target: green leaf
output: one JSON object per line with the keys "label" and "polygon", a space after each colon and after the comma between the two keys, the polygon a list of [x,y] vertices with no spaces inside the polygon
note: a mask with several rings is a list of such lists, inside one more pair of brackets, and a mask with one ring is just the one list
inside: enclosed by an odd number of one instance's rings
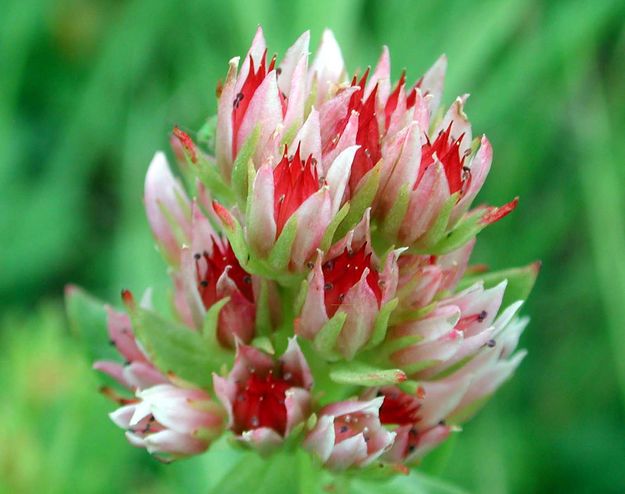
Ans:
{"label": "green leaf", "polygon": [[259,292],[256,301],[256,315],[255,322],[256,334],[260,336],[269,336],[272,331],[272,326],[270,304],[268,279],[260,279],[260,283]]}
{"label": "green leaf", "polygon": [[[232,190],[226,183],[221,175],[217,166],[213,163],[201,157],[200,155],[197,162],[197,170],[198,177],[202,183],[211,193],[212,197],[219,201],[229,205],[235,203],[235,196]],[[194,165],[191,170],[196,169]]]}
{"label": "green leaf", "polygon": [[406,380],[406,375],[401,369],[380,369],[361,362],[353,361],[349,363],[337,364],[330,372],[330,378],[335,382],[341,384],[364,386],[381,386],[399,383]]}
{"label": "green leaf", "polygon": [[233,190],[235,194],[242,204],[245,204],[248,192],[248,182],[249,168],[253,153],[255,152],[260,134],[260,129],[257,125],[249,136],[239,151],[233,165],[231,182]]}
{"label": "green leaf", "polygon": [[336,358],[335,348],[337,339],[341,331],[347,317],[346,313],[339,311],[324,325],[314,338],[314,345],[317,350],[325,356],[330,359]]}
{"label": "green leaf", "polygon": [[[333,242],[333,238],[335,237],[336,231],[339,226],[350,210],[350,203],[348,202],[341,207],[337,213],[328,226],[324,234],[321,242],[319,246],[319,249],[325,252],[329,249]],[[339,239],[343,235],[338,235]]]}
{"label": "green leaf", "polygon": [[410,184],[403,184],[400,189],[396,200],[393,204],[390,210],[386,216],[382,225],[381,231],[387,239],[395,239],[406,214],[409,202],[410,194]]}
{"label": "green leaf", "polygon": [[234,216],[222,206],[219,207],[225,210],[221,214],[216,208],[216,211],[221,220],[222,226],[225,233],[236,257],[242,266],[245,267],[248,263],[249,251],[242,226]]}
{"label": "green leaf", "polygon": [[[462,235],[454,237],[453,232],[449,234],[443,239],[448,227],[450,216],[457,201],[458,193],[454,193],[443,206],[434,224],[429,229],[424,238],[417,243],[417,248],[422,249],[431,250],[435,254],[441,254],[455,249],[468,241],[474,234],[470,235],[465,240]],[[444,249],[437,244],[448,241],[449,245],[453,245],[455,247],[447,247]]]}
{"label": "green leaf", "polygon": [[226,297],[214,303],[207,311],[203,322],[202,333],[205,340],[210,347],[220,351],[220,347],[217,338],[217,333],[219,314],[222,308],[230,301],[230,297]]}
{"label": "green leaf", "polygon": [[363,179],[362,186],[357,189],[354,195],[349,202],[349,211],[338,228],[336,233],[338,238],[341,238],[361,220],[366,209],[371,206],[379,185],[381,173],[381,161],[375,167],[371,169]]}
{"label": "green leaf", "polygon": [[502,303],[502,309],[519,300],[526,300],[530,293],[536,281],[540,268],[540,262],[535,262],[523,267],[514,268],[483,274],[463,278],[459,284],[458,291],[466,288],[478,281],[483,280],[485,288],[492,288],[507,279],[508,282]]}
{"label": "green leaf", "polygon": [[93,359],[108,359],[119,360],[119,355],[111,345],[109,339],[107,327],[107,314],[104,303],[87,293],[82,289],[73,285],[67,287],[65,300],[67,315],[72,329],[84,342],[90,354]]}
{"label": "green leaf", "polygon": [[212,372],[218,371],[221,366],[228,361],[226,356],[220,352],[216,353],[212,345],[199,333],[177,323],[163,319],[161,316],[151,311],[136,307],[131,316],[136,337],[143,346],[152,361],[164,374],[171,374],[184,380],[208,389],[212,384]]}
{"label": "green leaf", "polygon": [[215,115],[210,117],[198,131],[197,136],[198,143],[204,145],[208,150],[210,154],[214,154],[215,144],[215,137],[217,121],[217,116]]}
{"label": "green leaf", "polygon": [[268,260],[270,265],[278,271],[284,271],[288,265],[294,240],[297,232],[297,218],[294,214],[287,221],[282,231],[269,254]]}
{"label": "green leaf", "polygon": [[390,316],[397,306],[399,301],[397,297],[383,304],[376,318],[372,335],[370,341],[364,348],[367,349],[377,346],[385,339],[388,328]]}
{"label": "green leaf", "polygon": [[398,475],[387,481],[365,481],[355,478],[350,487],[350,493],[369,494],[467,494],[466,491],[438,479],[413,470],[407,475]]}

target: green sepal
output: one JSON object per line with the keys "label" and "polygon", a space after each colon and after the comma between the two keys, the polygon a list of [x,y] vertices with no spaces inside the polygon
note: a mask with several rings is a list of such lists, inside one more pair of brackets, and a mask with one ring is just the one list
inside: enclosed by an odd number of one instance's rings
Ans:
{"label": "green sepal", "polygon": [[339,311],[328,321],[324,325],[314,338],[314,345],[318,352],[328,360],[335,360],[340,356],[336,351],[336,342],[346,320],[347,316],[346,312]]}
{"label": "green sepal", "polygon": [[459,291],[464,289],[479,281],[483,281],[485,288],[491,288],[506,280],[508,280],[501,307],[504,308],[519,300],[525,300],[529,295],[536,281],[540,268],[540,262],[535,262],[526,266],[466,277],[461,280],[458,287]]}
{"label": "green sepal", "polygon": [[[343,205],[331,221],[325,231],[320,244],[319,249],[325,252],[329,249],[337,232],[337,229],[341,223],[348,214],[351,208],[349,201]],[[341,235],[338,236],[341,238]]]}
{"label": "green sepal", "polygon": [[394,311],[391,315],[390,320],[390,324],[393,325],[405,322],[412,321],[423,318],[437,307],[438,303],[435,301],[423,307],[416,309],[403,309],[398,311]]}
{"label": "green sepal", "polygon": [[249,251],[242,226],[234,216],[228,211],[228,219],[221,218],[221,224],[235,255],[242,267],[246,268],[249,260]]}
{"label": "green sepal", "polygon": [[237,199],[244,205],[248,194],[248,180],[249,174],[248,170],[250,165],[254,168],[252,158],[257,146],[260,134],[260,129],[257,125],[241,147],[233,164],[231,178],[232,188]]}
{"label": "green sepal", "polygon": [[215,138],[217,122],[217,115],[214,115],[206,120],[206,121],[198,131],[197,134],[197,139],[198,143],[204,145],[207,149],[210,154],[214,154],[215,144]]}
{"label": "green sepal", "polygon": [[204,186],[211,192],[211,196],[220,202],[230,205],[235,203],[236,197],[233,191],[224,180],[217,166],[214,162],[207,160],[202,154],[198,154],[197,164],[193,165],[191,169],[196,171],[198,177]]}
{"label": "green sepal", "polygon": [[437,255],[442,255],[457,249],[463,246],[485,228],[488,224],[481,221],[483,216],[487,210],[476,210],[462,217],[454,229],[447,233],[447,235],[437,241],[430,249],[431,253]]}
{"label": "green sepal", "polygon": [[284,271],[288,266],[290,259],[292,247],[297,233],[298,224],[297,223],[297,215],[292,215],[287,221],[283,229],[271,250],[267,259],[270,266],[277,271]]}
{"label": "green sepal", "polygon": [[372,203],[379,186],[381,174],[382,160],[376,166],[369,171],[363,179],[362,185],[356,191],[354,195],[350,200],[349,212],[342,221],[336,232],[338,238],[341,238],[361,220],[365,211]]}
{"label": "green sepal", "polygon": [[369,342],[364,348],[366,350],[374,347],[383,342],[386,336],[389,324],[389,320],[392,313],[397,307],[399,300],[398,298],[394,298],[385,303],[381,308],[375,320],[373,332]]}
{"label": "green sepal", "polygon": [[252,346],[253,346],[271,355],[275,355],[275,349],[269,337],[267,336],[260,336],[252,339]]}
{"label": "green sepal", "polygon": [[[445,238],[451,214],[458,198],[458,192],[449,197],[441,209],[437,218],[432,226],[428,230],[424,237],[421,238],[416,244],[417,249],[433,254],[442,254],[443,252],[438,250],[437,245],[450,237],[451,233]],[[457,246],[463,245],[465,243],[463,242]],[[445,251],[447,252],[454,249],[450,249]]]}
{"label": "green sepal", "polygon": [[268,280],[261,278],[260,281],[260,285],[256,299],[256,304],[255,331],[258,336],[270,336],[272,329],[271,313],[270,309],[269,292]]}
{"label": "green sepal", "polygon": [[396,384],[406,380],[406,375],[401,369],[382,369],[357,361],[351,361],[353,362],[338,364],[328,373],[332,381],[341,384],[363,386],[382,386]]}
{"label": "green sepal", "polygon": [[108,359],[119,360],[119,355],[111,344],[108,333],[107,324],[108,317],[105,304],[82,289],[73,285],[67,287],[65,301],[67,315],[72,331],[80,337],[93,359]]}
{"label": "green sepal", "polygon": [[229,361],[230,357],[226,352],[215,352],[210,342],[201,334],[177,323],[166,320],[156,313],[136,306],[131,312],[131,318],[135,335],[147,353],[153,363],[166,375],[176,377],[209,390],[212,385],[212,372],[217,372],[221,366]]}
{"label": "green sepal", "polygon": [[300,314],[306,299],[307,294],[309,285],[308,280],[304,279],[301,284],[300,288],[293,303],[293,314]]}
{"label": "green sepal", "polygon": [[407,472],[401,466],[397,465],[388,473],[400,473],[387,481],[384,481],[389,475],[384,476],[384,470],[392,466],[379,467],[381,475],[376,476],[374,473],[375,466],[379,463],[375,463],[364,470],[369,470],[371,474],[366,477],[362,476],[356,476],[350,486],[350,494],[422,494],[468,494],[466,491],[433,477],[428,476],[414,469]]}
{"label": "green sepal", "polygon": [[381,233],[392,243],[396,238],[407,211],[410,197],[410,184],[404,183],[400,188],[396,199],[381,225]]}
{"label": "green sepal", "polygon": [[377,353],[377,356],[383,360],[383,361],[389,359],[391,355],[397,351],[407,347],[411,346],[420,342],[423,340],[423,337],[416,335],[408,335],[388,341],[387,340],[381,348],[380,352]]}
{"label": "green sepal", "polygon": [[207,343],[214,349],[221,349],[217,339],[217,333],[219,314],[222,308],[230,301],[230,297],[226,297],[214,303],[206,312],[202,327],[202,335]]}

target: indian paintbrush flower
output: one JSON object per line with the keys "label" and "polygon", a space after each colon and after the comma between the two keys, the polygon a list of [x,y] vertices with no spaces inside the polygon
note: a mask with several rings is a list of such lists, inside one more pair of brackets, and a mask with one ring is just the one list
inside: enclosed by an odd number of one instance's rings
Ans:
{"label": "indian paintbrush flower", "polygon": [[[120,406],[110,417],[125,430],[129,441],[166,460],[203,452],[217,436],[230,435],[233,444],[268,454],[293,447],[309,452],[313,462],[333,471],[399,471],[416,463],[462,425],[513,372],[526,353],[514,351],[527,321],[516,316],[537,275],[538,265],[492,273],[484,266],[468,266],[478,232],[513,211],[516,199],[500,207],[471,207],[490,170],[494,152],[486,136],[475,137],[465,111],[468,95],[459,96],[447,109],[441,105],[447,61],[444,56],[411,85],[405,72],[392,83],[389,51],[385,47],[376,67],[350,77],[334,35],[325,30],[317,53],[309,63],[309,32],[300,36],[281,59],[269,55],[260,27],[245,58],[232,58],[225,80],[217,89],[217,116],[194,137],[175,127],[170,142],[188,187],[175,177],[162,151],[155,154],[145,180],[145,206],[149,223],[172,280],[170,318],[162,302],[136,304],[129,292],[123,292],[127,313],[105,308],[109,338],[124,362],[109,356],[93,365],[120,385],[103,388]],[[73,290],[67,292],[70,308],[86,302]]]}

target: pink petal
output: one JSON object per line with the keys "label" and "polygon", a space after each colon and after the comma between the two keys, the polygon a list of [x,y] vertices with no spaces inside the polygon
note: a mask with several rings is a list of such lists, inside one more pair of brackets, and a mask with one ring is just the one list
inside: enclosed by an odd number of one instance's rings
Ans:
{"label": "pink petal", "polygon": [[369,268],[365,268],[359,281],[348,290],[343,301],[337,311],[346,313],[347,317],[337,341],[337,345],[340,351],[346,359],[351,360],[357,352],[360,349],[368,342],[372,334],[374,327],[375,319],[379,311],[378,302],[376,296],[370,287],[366,279],[369,272]]}
{"label": "pink petal", "polygon": [[326,463],[328,467],[334,470],[344,470],[363,461],[367,458],[367,446],[363,434],[361,433],[346,439],[335,445],[329,458]]}
{"label": "pink petal", "polygon": [[310,392],[302,388],[293,387],[287,390],[285,394],[285,404],[287,416],[287,421],[285,435],[288,435],[293,429],[295,427],[306,420],[310,414]]}
{"label": "pink petal", "polygon": [[233,162],[232,150],[233,134],[233,130],[232,111],[236,93],[235,86],[237,82],[237,69],[239,62],[239,56],[230,60],[228,73],[220,94],[218,102],[217,115],[217,123],[215,139],[216,155],[217,162],[222,174],[228,182],[230,181],[231,169]]}
{"label": "pink petal", "polygon": [[264,80],[256,90],[253,95],[242,121],[236,137],[237,151],[241,148],[256,127],[260,129],[259,138],[253,160],[257,169],[263,162],[263,158],[265,147],[277,130],[281,127],[283,122],[282,113],[282,105],[280,99],[275,69],[266,75]]}
{"label": "pink petal", "polygon": [[325,232],[333,217],[332,204],[330,193],[327,187],[323,187],[306,199],[293,214],[296,218],[297,224],[297,229],[291,253],[291,260],[294,268],[298,271],[304,268],[306,261],[312,258],[316,250],[319,246]]}
{"label": "pink petal", "polygon": [[369,80],[368,80],[365,88],[363,100],[366,100],[373,90],[377,83],[378,86],[377,95],[382,102],[386,102],[387,99],[390,93],[391,86],[390,75],[391,67],[390,54],[387,46],[383,46],[382,52],[375,69]]}
{"label": "pink petal", "polygon": [[[309,53],[310,31],[305,31],[286,52],[283,59],[280,64],[280,74],[278,81],[281,92],[291,99],[291,92],[296,82],[299,84],[299,80],[294,77],[297,67],[301,62],[302,58],[307,59]],[[304,81],[304,90],[305,88],[305,79]]]}
{"label": "pink petal", "polygon": [[311,388],[313,384],[313,377],[305,357],[300,348],[296,336],[288,339],[288,345],[286,350],[280,359],[282,363],[284,373],[290,373],[297,377],[297,382],[301,382],[301,386],[307,389]]}
{"label": "pink petal", "polygon": [[[186,239],[190,238],[191,229],[189,200],[184,190],[178,181],[173,177],[165,156],[162,152],[157,152],[151,162],[146,175],[145,184],[145,196],[144,201],[148,220],[154,235],[163,248],[170,262],[176,264],[179,260],[179,254],[180,244]],[[164,215],[166,210],[168,216]]]}
{"label": "pink petal", "polygon": [[295,326],[295,334],[299,335],[307,339],[313,339],[319,331],[328,320],[325,304],[324,285],[324,276],[321,267],[322,259],[322,255],[318,255],[315,265],[308,278],[308,287],[306,297],[299,317]]}
{"label": "pink petal", "polygon": [[313,452],[323,464],[328,460],[334,447],[335,438],[334,423],[334,417],[329,415],[321,415],[318,419],[314,429],[309,433],[304,441],[303,446],[309,451]]}
{"label": "pink petal", "polygon": [[244,431],[240,437],[240,440],[250,445],[262,454],[268,454],[272,452],[283,443],[283,438],[279,434],[269,427],[262,427],[251,430]]}
{"label": "pink petal", "polygon": [[443,54],[424,75],[421,85],[422,93],[432,95],[428,106],[430,115],[434,115],[440,104],[442,97],[444,86],[445,76],[447,68],[447,57]]}
{"label": "pink petal", "polygon": [[317,107],[334,93],[334,88],[344,80],[345,72],[345,67],[340,48],[333,34],[330,30],[326,29],[323,33],[321,42],[319,46],[310,69],[310,82],[314,78],[317,84]]}
{"label": "pink petal", "polygon": [[321,162],[322,158],[320,129],[319,116],[319,112],[313,108],[308,117],[300,129],[290,145],[288,149],[296,149],[300,146],[300,155],[305,158],[312,155],[318,164],[318,173],[323,174],[321,167]]}
{"label": "pink petal", "polygon": [[336,215],[342,203],[349,178],[351,172],[351,168],[355,154],[360,146],[351,146],[339,154],[330,166],[327,172],[326,179],[330,192],[332,203],[332,216]]}
{"label": "pink petal", "polygon": [[253,39],[250,47],[243,61],[239,77],[238,76],[234,95],[240,92],[249,72],[250,66],[250,56],[254,62],[254,67],[259,67],[267,49],[262,28],[259,25]]}
{"label": "pink petal", "polygon": [[443,166],[438,160],[426,169],[416,189],[411,192],[409,203],[406,215],[400,229],[400,236],[406,244],[411,244],[426,233],[436,219],[442,207],[450,196],[449,190]]}

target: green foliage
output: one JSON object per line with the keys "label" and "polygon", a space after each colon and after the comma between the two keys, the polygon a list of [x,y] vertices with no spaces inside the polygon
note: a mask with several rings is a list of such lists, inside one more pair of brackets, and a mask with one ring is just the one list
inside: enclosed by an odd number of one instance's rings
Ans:
{"label": "green foliage", "polygon": [[[207,455],[165,467],[130,447],[106,415],[113,405],[93,395],[97,385],[75,340],[65,331],[59,308],[31,310],[42,296],[59,301],[67,279],[85,286],[105,300],[113,300],[123,285],[139,291],[152,284],[160,289],[165,270],[149,235],[140,201],[145,170],[155,150],[166,147],[168,134],[176,123],[186,130],[200,128],[214,109],[214,83],[225,75],[229,58],[246,50],[257,23],[264,26],[271,52],[281,53],[300,31],[311,28],[314,45],[326,25],[334,29],[351,71],[373,63],[382,44],[390,45],[395,78],[404,66],[412,81],[443,51],[450,60],[445,102],[464,92],[473,93],[466,107],[476,134],[486,133],[494,146],[493,169],[476,204],[502,204],[519,194],[522,202],[512,216],[481,233],[473,262],[492,262],[492,271],[541,259],[544,267],[525,310],[533,319],[521,342],[530,352],[515,378],[461,433],[442,475],[473,492],[621,492],[625,481],[625,339],[624,204],[625,58],[624,3],[620,0],[526,0],[463,2],[363,1],[210,1],[10,0],[3,5],[0,38],[0,214],[0,289],[3,312],[23,315],[2,317],[0,369],[4,388],[0,414],[1,443],[20,446],[0,448],[0,492],[209,492],[240,458],[221,442]],[[110,351],[99,309],[81,294],[70,303],[82,306],[79,325],[95,329],[80,336],[97,353]],[[411,491],[393,483],[369,488],[371,492],[446,492],[413,472]],[[195,138],[210,140],[210,126],[206,128]]]}

